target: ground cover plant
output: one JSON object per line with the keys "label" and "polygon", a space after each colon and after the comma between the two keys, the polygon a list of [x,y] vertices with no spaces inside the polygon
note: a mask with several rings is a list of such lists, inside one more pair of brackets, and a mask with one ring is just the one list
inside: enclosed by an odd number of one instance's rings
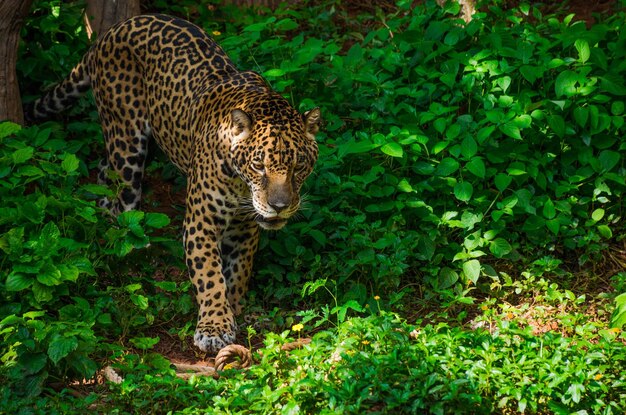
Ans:
{"label": "ground cover plant", "polygon": [[[521,3],[510,10],[498,2],[482,7],[468,24],[458,19],[459,6],[399,1],[394,7],[351,10],[337,1],[260,13],[179,2],[175,7],[155,0],[149,7],[195,20],[214,36],[239,67],[259,71],[298,108],[320,106],[325,120],[318,165],[307,185],[307,202],[300,221],[262,239],[248,310],[266,323],[243,331],[240,342],[254,347],[257,365],[247,371],[230,370],[218,380],[193,377],[187,381],[175,379],[162,345],[167,341],[185,350],[193,333],[194,306],[182,265],[177,224],[183,207],[162,198],[163,186],[183,192],[182,180],[157,153],[149,170],[158,178],[143,211],[128,212],[112,220],[95,208],[95,198],[113,192],[89,178],[101,151],[97,115],[88,99],[63,120],[22,128],[10,123],[0,123],[0,356],[2,360],[0,413],[82,413],[86,410],[116,413],[555,413],[620,414],[626,410],[624,323],[626,319],[626,281],[623,222],[626,51],[625,12],[602,16],[590,27],[572,15],[543,15],[541,9]],[[81,23],[82,4],[38,0],[26,26],[19,68],[25,99],[35,97],[41,84],[53,84],[71,68],[88,45]],[[126,379],[119,385],[79,386],[70,382],[92,378],[103,364],[114,363]],[[279,348],[287,340],[312,335],[312,345],[287,353]]]}

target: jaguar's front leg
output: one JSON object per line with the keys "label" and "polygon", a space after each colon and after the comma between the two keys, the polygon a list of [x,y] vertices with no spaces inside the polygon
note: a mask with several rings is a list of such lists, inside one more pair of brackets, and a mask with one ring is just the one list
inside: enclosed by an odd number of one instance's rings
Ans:
{"label": "jaguar's front leg", "polygon": [[239,315],[242,309],[241,300],[247,290],[249,277],[252,273],[253,258],[258,246],[259,234],[259,225],[254,221],[241,218],[236,218],[231,221],[230,225],[223,235],[221,248],[223,275],[225,279],[227,288],[227,297],[235,315]]}
{"label": "jaguar's front leg", "polygon": [[194,342],[197,347],[206,352],[215,353],[227,345],[235,342],[236,328],[234,316],[226,295],[226,282],[222,272],[221,242],[228,220],[211,211],[207,206],[213,202],[210,195],[200,191],[192,185],[189,189],[184,229],[184,234],[186,261],[190,277],[193,284],[199,309]]}

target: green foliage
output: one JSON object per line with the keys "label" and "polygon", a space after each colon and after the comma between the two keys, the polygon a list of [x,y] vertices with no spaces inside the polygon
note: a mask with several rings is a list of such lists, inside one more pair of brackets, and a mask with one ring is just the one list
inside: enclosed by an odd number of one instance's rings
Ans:
{"label": "green foliage", "polygon": [[88,40],[83,20],[84,1],[66,2],[59,0],[39,0],[34,2],[22,33],[21,55],[17,63],[17,70],[23,75],[20,79],[20,89],[23,95],[38,97],[40,93],[42,84],[47,86],[55,83],[66,76],[88,48]]}
{"label": "green foliage", "polygon": [[614,327],[620,328],[626,325],[626,292],[619,295],[615,298],[615,309],[611,318],[611,326]]}
{"label": "green foliage", "polygon": [[3,346],[1,359],[5,368],[3,375],[15,381],[15,389],[30,396],[38,395],[47,376],[92,377],[98,367],[92,358],[97,344],[96,330],[111,328],[111,313],[104,312],[111,297],[94,289],[98,286],[99,272],[105,271],[113,254],[124,256],[134,249],[144,247],[159,238],[150,239],[147,233],[170,223],[164,215],[155,213],[131,212],[119,216],[115,227],[108,223],[106,217],[95,206],[92,193],[111,195],[108,189],[91,184],[83,185],[78,179],[84,167],[74,154],[82,144],[70,141],[51,125],[24,129],[7,121],[0,124],[0,249],[2,253],[0,264],[0,334]]}
{"label": "green foliage", "polygon": [[395,291],[404,277],[416,275],[431,289],[459,299],[467,295],[467,284],[480,284],[486,275],[497,275],[490,265],[495,260],[531,260],[556,249],[577,251],[582,265],[605,248],[622,222],[624,179],[624,49],[623,15],[615,16],[588,29],[583,23],[542,16],[536,8],[523,9],[535,19],[530,23],[515,10],[504,11],[494,6],[465,25],[453,18],[454,8],[443,10],[431,2],[415,8],[401,2],[394,16],[368,16],[384,23],[362,35],[335,26],[338,18],[330,12],[280,11],[242,28],[237,35],[218,39],[240,67],[251,67],[264,74],[277,89],[305,108],[322,105],[327,128],[320,136],[320,159],[309,185],[304,221],[292,225],[278,237],[263,241],[264,258],[257,269],[274,288],[273,295],[288,299],[308,278],[336,279],[341,294],[364,301],[367,291]]}
{"label": "green foliage", "polygon": [[[257,364],[245,371],[227,370],[220,379],[193,377],[187,381],[178,379],[153,355],[128,355],[122,362],[129,370],[122,384],[112,385],[106,400],[91,396],[89,403],[96,401],[99,411],[115,410],[119,413],[162,413],[199,414],[208,411],[217,414],[241,413],[334,414],[389,413],[399,414],[422,413],[438,414],[447,413],[547,413],[562,414],[579,413],[620,414],[626,406],[626,386],[621,372],[626,359],[625,335],[599,328],[579,314],[557,320],[561,330],[568,335],[552,332],[536,336],[521,314],[514,318],[507,317],[507,303],[492,301],[474,321],[488,323],[489,330],[478,328],[470,331],[444,323],[433,324],[423,323],[409,324],[391,313],[375,313],[365,317],[355,317],[340,323],[336,330],[319,332],[314,335],[311,345],[287,353],[280,347],[295,337],[294,331],[268,335],[263,346],[255,356]],[[549,303],[568,305],[567,292],[553,288],[546,293]],[[82,402],[74,400],[76,414],[85,409]]]}

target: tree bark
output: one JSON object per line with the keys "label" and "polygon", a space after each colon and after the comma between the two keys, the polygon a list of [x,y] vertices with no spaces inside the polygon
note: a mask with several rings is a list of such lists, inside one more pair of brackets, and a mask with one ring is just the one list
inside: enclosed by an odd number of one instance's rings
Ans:
{"label": "tree bark", "polygon": [[91,39],[94,32],[98,36],[106,32],[112,25],[136,15],[140,14],[140,0],[87,0],[85,19],[85,24],[88,35]]}
{"label": "tree bark", "polygon": [[30,10],[32,0],[0,0],[0,47],[0,121],[5,120],[9,120],[20,124],[24,123],[20,94],[17,79],[16,70],[17,54],[19,45],[20,33],[24,18]]}

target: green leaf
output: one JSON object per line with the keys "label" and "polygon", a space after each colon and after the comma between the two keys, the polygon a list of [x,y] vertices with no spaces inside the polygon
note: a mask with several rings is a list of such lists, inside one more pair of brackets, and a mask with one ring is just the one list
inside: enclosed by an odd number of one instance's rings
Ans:
{"label": "green leaf", "polygon": [[35,279],[31,276],[24,275],[20,273],[12,272],[7,278],[5,284],[5,289],[8,291],[20,291],[25,289],[31,286]]}
{"label": "green leaf", "polygon": [[61,284],[61,273],[59,269],[53,264],[50,263],[45,265],[37,275],[37,281],[42,284],[48,286],[53,286]]}
{"label": "green leaf", "polygon": [[540,78],[543,73],[543,71],[536,67],[528,65],[524,65],[519,69],[520,73],[528,82],[532,84],[533,83],[539,78]]}
{"label": "green leaf", "polygon": [[454,194],[457,199],[461,201],[467,202],[471,199],[473,192],[473,185],[469,182],[459,182],[454,187]]}
{"label": "green leaf", "polygon": [[35,282],[32,287],[32,291],[34,295],[35,299],[38,303],[42,304],[46,303],[50,301],[54,298],[54,288],[40,283],[39,282]]}
{"label": "green leaf", "polygon": [[481,128],[476,135],[478,142],[482,144],[483,143],[489,138],[495,129],[496,127],[492,125]]}
{"label": "green leaf", "polygon": [[551,199],[549,199],[544,203],[542,212],[544,217],[548,219],[553,219],[556,215],[556,211],[555,206]]}
{"label": "green leaf", "polygon": [[554,218],[546,221],[545,222],[546,227],[555,235],[558,235],[561,226],[558,218]]}
{"label": "green leaf", "polygon": [[620,328],[626,325],[626,293],[622,293],[615,298],[615,309],[612,314],[610,321],[610,327],[615,327]]}
{"label": "green leaf", "polygon": [[522,139],[521,135],[521,131],[519,127],[512,121],[510,121],[501,126],[500,129],[503,133],[510,137],[515,139],[520,140]]}
{"label": "green leaf", "polygon": [[583,65],[589,59],[590,55],[590,49],[589,45],[587,41],[582,39],[579,39],[575,41],[574,45],[577,50],[579,54],[579,60]]}
{"label": "green leaf", "polygon": [[565,70],[558,75],[555,81],[555,91],[557,98],[562,96],[571,97],[577,93],[576,84],[578,82],[579,76],[578,74],[570,70]]}
{"label": "green leaf", "polygon": [[575,403],[579,403],[585,390],[585,386],[579,383],[572,383],[569,387],[566,394],[570,396],[572,401]]}
{"label": "green leaf", "polygon": [[607,74],[601,77],[598,77],[601,81],[600,85],[603,91],[613,94],[613,95],[624,96],[626,95],[626,87],[623,77],[616,74]]}
{"label": "green leaf", "polygon": [[456,138],[460,133],[462,128],[460,127],[462,126],[457,123],[456,123],[450,126],[446,131],[446,138],[451,141],[452,140]]}
{"label": "green leaf", "polygon": [[548,116],[548,123],[550,127],[555,133],[559,138],[563,138],[565,134],[565,122],[563,118],[559,115],[554,115]]}
{"label": "green leaf", "polygon": [[403,155],[403,150],[401,145],[395,142],[389,142],[387,143],[381,147],[381,151],[386,154],[392,157],[402,157]]}
{"label": "green leaf", "polygon": [[308,234],[317,242],[321,245],[325,245],[327,241],[326,235],[321,231],[317,229],[312,229],[308,231]]}
{"label": "green leaf", "polygon": [[359,154],[366,153],[379,146],[373,143],[368,139],[363,139],[365,140],[351,141],[338,145],[338,155],[340,159],[350,154]]}
{"label": "green leaf", "polygon": [[398,190],[399,190],[403,192],[411,192],[415,191],[412,186],[406,178],[403,178],[398,184],[397,186]]}
{"label": "green leaf", "polygon": [[159,344],[160,339],[157,335],[156,337],[139,337],[131,338],[130,341],[134,346],[138,348],[143,350],[147,350],[153,348],[158,342]]}
{"label": "green leaf", "polygon": [[247,26],[242,30],[245,32],[258,32],[262,31],[266,29],[268,25],[276,20],[277,19],[273,17],[263,22],[255,23]]}
{"label": "green leaf", "polygon": [[18,168],[16,172],[16,175],[18,175],[22,177],[26,177],[37,178],[42,177],[46,175],[44,171],[37,167],[32,165],[23,165]]}
{"label": "green leaf", "polygon": [[447,119],[445,118],[438,118],[433,122],[433,126],[437,132],[443,134],[446,128],[447,124]]}
{"label": "green leaf", "polygon": [[12,326],[14,325],[23,324],[24,320],[23,318],[19,317],[14,314],[11,314],[0,320],[0,327]]}
{"label": "green leaf", "polygon": [[508,175],[515,176],[520,176],[528,173],[524,170],[520,168],[512,167],[506,169]]}
{"label": "green leaf", "polygon": [[8,255],[19,255],[23,251],[24,237],[24,227],[19,227],[17,228],[13,228],[4,234],[0,238],[0,249]]}
{"label": "green leaf", "polygon": [[589,111],[587,107],[577,106],[573,111],[573,115],[576,122],[579,126],[583,128],[586,126],[589,115]]}
{"label": "green leaf", "polygon": [[481,266],[479,261],[476,259],[472,259],[465,262],[462,267],[465,275],[469,280],[476,284],[480,275]]}
{"label": "green leaf", "polygon": [[60,236],[60,230],[54,222],[48,222],[42,229],[34,247],[35,252],[40,256],[44,258],[47,258],[54,254],[58,248],[58,244]]}
{"label": "green leaf", "polygon": [[284,75],[285,73],[286,72],[282,69],[274,68],[276,69],[271,69],[263,73],[263,76],[266,77],[279,77]]}
{"label": "green leaf", "polygon": [[605,225],[599,225],[597,228],[601,236],[606,239],[610,239],[613,235],[612,231],[609,226]]}
{"label": "green leaf", "polygon": [[505,94],[508,89],[511,83],[511,77],[507,76],[504,76],[497,79],[496,78],[496,83],[502,90]]}
{"label": "green leaf", "polygon": [[439,271],[439,276],[436,280],[437,288],[441,290],[444,290],[453,286],[458,281],[459,277],[457,272],[448,267],[444,267]]}
{"label": "green leaf", "polygon": [[27,352],[21,355],[20,358],[21,365],[25,370],[25,375],[31,375],[39,372],[44,369],[47,362],[47,358],[46,354],[42,352],[36,353]]}
{"label": "green leaf", "polygon": [[599,209],[594,210],[591,216],[593,220],[597,222],[599,221],[603,218],[605,214],[605,210],[601,208],[597,208]]}
{"label": "green leaf", "polygon": [[292,19],[290,18],[284,18],[275,23],[275,27],[277,30],[281,30],[286,31],[295,29],[298,27],[298,23]]}
{"label": "green leaf", "polygon": [[298,415],[302,413],[301,408],[297,402],[293,400],[289,400],[281,409],[281,415]]}
{"label": "green leaf", "polygon": [[71,259],[67,260],[67,264],[77,269],[79,273],[83,273],[88,275],[93,276],[97,275],[94,269],[92,262],[88,258],[84,257],[76,257]]}
{"label": "green leaf", "polygon": [[598,158],[601,168],[602,166],[603,171],[607,172],[611,170],[619,163],[621,158],[619,153],[611,150],[604,150],[599,154]]}
{"label": "green leaf", "polygon": [[505,239],[501,238],[497,238],[490,242],[490,250],[496,257],[501,258],[508,254],[512,251],[512,247]]}
{"label": "green leaf", "polygon": [[76,282],[80,273],[78,268],[75,266],[67,264],[59,264],[57,267],[60,273],[60,280],[65,281]]}
{"label": "green leaf", "polygon": [[142,285],[139,283],[133,283],[135,284],[131,284],[124,286],[124,290],[127,292],[132,293],[138,290],[142,289]]}
{"label": "green leaf", "polygon": [[114,192],[106,186],[97,184],[85,184],[80,187],[81,191],[82,190],[97,196],[105,196],[110,198],[114,196]]}
{"label": "green leaf", "polygon": [[20,164],[25,162],[31,159],[34,153],[34,149],[32,147],[28,146],[27,147],[19,149],[15,151],[11,154],[12,159],[14,164]]}
{"label": "green leaf", "polygon": [[159,229],[169,225],[170,221],[169,217],[165,214],[159,213],[149,212],[151,213],[146,213],[145,218],[145,226],[157,229]]}
{"label": "green leaf", "polygon": [[521,129],[529,128],[532,123],[532,117],[527,114],[523,114],[518,116],[512,121]]}
{"label": "green leaf", "polygon": [[8,121],[2,121],[4,122],[0,122],[0,140],[1,140],[7,137],[16,133],[21,130],[21,126],[15,123]]}
{"label": "green leaf", "polygon": [[478,149],[478,147],[475,141],[471,136],[468,136],[462,141],[461,146],[461,153],[465,158],[469,160],[470,159],[477,153]]}
{"label": "green leaf", "polygon": [[49,345],[47,353],[50,358],[55,365],[63,358],[73,351],[77,349],[78,345],[78,340],[73,336],[69,337],[65,337],[61,335],[56,335],[56,336]]}
{"label": "green leaf", "polygon": [[136,305],[139,309],[144,310],[148,309],[149,302],[148,298],[140,294],[131,294],[130,296],[131,302]]}
{"label": "green leaf", "polygon": [[437,176],[449,176],[458,170],[460,166],[458,162],[452,158],[448,157],[441,160],[441,161],[435,170],[434,174]]}
{"label": "green leaf", "polygon": [[344,305],[334,307],[331,311],[333,313],[337,313],[337,317],[340,322],[344,322],[348,309],[352,309],[358,312],[362,312],[363,310],[362,306],[354,300],[348,300]]}
{"label": "green leaf", "polygon": [[61,164],[61,166],[66,173],[69,173],[74,171],[77,170],[77,169],[79,165],[79,161],[77,157],[73,154],[66,154],[65,158],[64,159]]}
{"label": "green leaf", "polygon": [[112,318],[110,313],[103,313],[98,315],[97,320],[98,323],[104,325],[109,325],[113,324]]}
{"label": "green leaf", "polygon": [[509,174],[499,173],[495,176],[494,181],[496,186],[499,191],[502,192],[507,189],[511,182],[512,182],[512,178]]}
{"label": "green leaf", "polygon": [[44,220],[45,216],[45,209],[41,206],[35,203],[28,201],[24,201],[21,205],[17,206],[21,215],[30,221],[34,223],[39,224]]}
{"label": "green leaf", "polygon": [[473,157],[471,161],[466,164],[466,169],[476,176],[480,178],[485,178],[486,173],[486,169],[485,164],[482,159],[478,157]]}
{"label": "green leaf", "polygon": [[156,287],[162,290],[170,292],[176,292],[177,290],[177,285],[175,282],[171,281],[159,281],[154,284]]}
{"label": "green leaf", "polygon": [[139,225],[146,214],[142,211],[132,210],[130,211],[126,211],[121,213],[117,218],[118,224],[124,227],[130,227],[134,225]]}

